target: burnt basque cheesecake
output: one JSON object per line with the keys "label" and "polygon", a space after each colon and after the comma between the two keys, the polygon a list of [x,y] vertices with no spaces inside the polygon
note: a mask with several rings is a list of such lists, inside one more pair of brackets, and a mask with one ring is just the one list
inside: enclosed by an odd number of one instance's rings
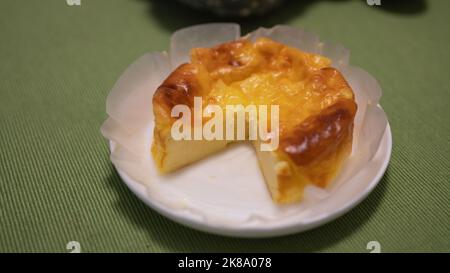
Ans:
{"label": "burnt basque cheesecake", "polygon": [[230,141],[222,140],[174,140],[171,135],[171,126],[178,119],[170,116],[173,106],[181,104],[193,108],[195,97],[201,97],[204,107],[211,103],[222,106],[229,105],[279,105],[279,145],[275,151],[261,151],[258,140],[252,142],[255,148],[260,167],[273,200],[278,203],[289,203],[301,201],[305,185],[311,184],[324,188],[336,176],[345,160],[351,152],[354,119],[357,108],[352,90],[340,72],[334,68],[330,67],[331,61],[323,56],[303,52],[266,38],[260,38],[254,42],[244,39],[229,42],[210,48],[194,48],[191,52],[191,61],[176,68],[158,88],[153,97],[153,108],[155,119],[154,137],[152,147],[152,154],[155,162],[161,173],[169,173],[226,148]]}

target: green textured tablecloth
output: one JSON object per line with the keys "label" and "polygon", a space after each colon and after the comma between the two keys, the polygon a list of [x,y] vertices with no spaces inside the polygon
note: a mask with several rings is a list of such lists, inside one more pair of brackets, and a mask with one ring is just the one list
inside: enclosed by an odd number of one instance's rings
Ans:
{"label": "green textured tablecloth", "polygon": [[106,117],[105,108],[106,96],[120,74],[128,65],[145,52],[168,49],[170,33],[181,27],[216,20],[208,15],[196,12],[170,1],[120,0],[81,0],[81,6],[68,6],[65,0],[1,0],[0,5],[0,251],[24,251],[67,252],[66,245],[69,241],[79,241],[83,252],[112,251],[142,251],[146,252],[173,251],[345,251],[367,252],[366,243],[373,240],[380,241],[382,252],[401,251],[450,251],[449,102],[450,80],[450,0],[423,1],[382,0],[382,7],[370,7],[363,1],[342,0],[290,1],[266,17],[241,21],[244,32],[259,26],[271,26],[277,23],[303,27],[320,35],[323,39],[340,42],[352,50],[351,62],[366,69],[378,79],[383,89],[382,104],[389,117],[394,143],[391,163],[382,181],[368,198],[346,215],[329,224],[305,233],[277,238],[252,240],[220,237],[192,230],[170,221],[153,211],[136,198],[121,181],[110,162],[107,144],[98,131]]}

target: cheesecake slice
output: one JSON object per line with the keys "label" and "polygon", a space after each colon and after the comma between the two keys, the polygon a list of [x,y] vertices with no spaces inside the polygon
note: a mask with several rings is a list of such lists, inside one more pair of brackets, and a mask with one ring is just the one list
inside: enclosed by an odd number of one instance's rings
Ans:
{"label": "cheesecake slice", "polygon": [[191,51],[191,61],[176,68],[158,88],[153,96],[153,109],[155,117],[154,139],[152,146],[152,154],[156,164],[161,173],[169,173],[226,148],[231,140],[175,140],[171,133],[172,125],[181,117],[171,117],[171,109],[177,105],[184,105],[193,110],[195,97],[201,97],[203,107],[213,104],[223,107],[227,105],[279,105],[279,144],[276,150],[270,151],[260,150],[262,140],[247,140],[241,140],[254,144],[260,167],[273,200],[278,203],[289,203],[301,201],[305,185],[312,184],[321,187],[326,187],[339,171],[343,163],[350,153],[352,145],[353,123],[357,108],[352,90],[340,72],[330,66],[330,60],[322,56],[306,53],[266,38],[260,38],[254,42],[244,39],[228,42],[212,48],[196,48]]}

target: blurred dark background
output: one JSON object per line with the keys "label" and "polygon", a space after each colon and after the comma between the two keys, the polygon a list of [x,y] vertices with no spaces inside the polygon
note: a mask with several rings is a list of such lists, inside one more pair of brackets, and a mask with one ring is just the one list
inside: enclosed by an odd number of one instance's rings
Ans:
{"label": "blurred dark background", "polygon": [[359,1],[361,5],[367,6],[373,8],[373,12],[387,12],[396,14],[400,16],[405,16],[418,14],[424,12],[428,6],[426,0],[380,0],[380,5],[369,6],[367,2],[375,0],[217,0],[213,1],[207,0],[136,0],[141,1],[149,2],[149,12],[151,16],[159,20],[163,26],[173,31],[184,26],[219,21],[232,22],[236,22],[240,23],[244,33],[248,32],[260,26],[271,26],[288,22],[292,18],[300,16],[304,13],[308,12],[309,8],[314,5],[321,5],[321,2],[340,2]]}

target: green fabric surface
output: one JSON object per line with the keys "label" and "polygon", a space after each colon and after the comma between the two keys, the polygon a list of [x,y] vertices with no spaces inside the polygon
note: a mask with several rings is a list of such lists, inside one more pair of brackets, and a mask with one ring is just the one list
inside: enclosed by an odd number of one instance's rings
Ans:
{"label": "green fabric surface", "polygon": [[137,199],[123,183],[111,164],[107,144],[98,130],[106,118],[105,103],[109,91],[121,73],[137,58],[146,52],[167,50],[171,33],[180,27],[218,20],[210,15],[193,11],[173,1],[117,0],[81,0],[82,6],[68,6],[64,0],[1,0],[0,5],[0,252],[68,252],[65,245],[70,241],[80,241],[82,252],[114,252],[257,251],[368,252],[365,245],[372,240],[380,241],[382,252],[407,251],[450,251],[449,101],[450,43],[450,0],[418,1],[382,0],[382,7],[370,7],[363,1],[341,0],[289,1],[266,17],[241,20],[243,32],[250,31],[259,26],[282,24],[303,27],[320,35],[322,39],[341,43],[351,50],[351,62],[364,68],[377,78],[383,90],[382,105],[388,116],[393,135],[393,153],[387,172],[372,194],[353,210],[335,221],[311,231],[277,238],[259,239],[241,239],[216,236],[189,229],[164,218]]}

